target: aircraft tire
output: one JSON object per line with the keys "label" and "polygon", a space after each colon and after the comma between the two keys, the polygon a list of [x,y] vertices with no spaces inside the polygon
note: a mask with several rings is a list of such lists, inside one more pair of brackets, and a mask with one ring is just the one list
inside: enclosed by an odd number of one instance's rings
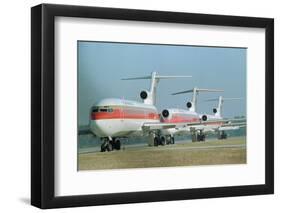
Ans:
{"label": "aircraft tire", "polygon": [[108,152],[112,151],[113,150],[113,146],[112,141],[109,141],[106,148]]}
{"label": "aircraft tire", "polygon": [[120,140],[116,139],[118,140],[115,140],[114,147],[116,150],[120,150],[121,148],[121,144]]}
{"label": "aircraft tire", "polygon": [[202,137],[202,141],[204,142],[206,138],[206,135],[203,134]]}
{"label": "aircraft tire", "polygon": [[175,142],[174,137],[171,137],[171,144],[175,144]]}
{"label": "aircraft tire", "polygon": [[165,136],[161,136],[160,141],[160,145],[164,146],[166,144],[166,140]]}
{"label": "aircraft tire", "polygon": [[159,144],[159,138],[158,137],[154,137],[154,146],[158,146]]}
{"label": "aircraft tire", "polygon": [[169,134],[166,138],[166,143],[167,145],[172,144],[172,136],[170,135]]}
{"label": "aircraft tire", "polygon": [[104,141],[101,145],[101,152],[105,152],[107,149],[107,145]]}

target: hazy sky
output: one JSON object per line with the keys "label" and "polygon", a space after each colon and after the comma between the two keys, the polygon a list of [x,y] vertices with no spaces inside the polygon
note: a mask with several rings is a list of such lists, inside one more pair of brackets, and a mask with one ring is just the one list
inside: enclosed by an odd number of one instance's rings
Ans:
{"label": "hazy sky", "polygon": [[90,107],[96,102],[104,98],[124,98],[130,100],[141,101],[139,94],[141,90],[149,89],[150,84],[150,80],[122,81],[121,78],[134,77],[149,75],[154,71],[158,72],[161,75],[192,75],[192,78],[161,80],[158,85],[156,103],[159,112],[166,108],[176,107],[186,109],[186,102],[191,100],[192,94],[184,94],[171,97],[171,93],[189,89],[195,87],[224,89],[223,93],[200,93],[198,100],[198,112],[207,113],[212,113],[212,108],[216,106],[218,102],[204,102],[205,99],[212,98],[217,98],[220,94],[224,97],[243,97],[245,100],[225,101],[223,109],[223,116],[228,117],[246,114],[246,57],[247,49],[241,48],[229,48],[186,46],[138,44],[78,41],[78,93],[79,125],[88,124]]}

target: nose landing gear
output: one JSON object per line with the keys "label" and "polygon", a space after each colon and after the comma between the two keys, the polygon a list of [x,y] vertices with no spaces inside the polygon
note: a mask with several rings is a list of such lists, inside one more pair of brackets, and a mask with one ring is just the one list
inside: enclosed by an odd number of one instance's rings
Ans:
{"label": "nose landing gear", "polygon": [[121,148],[121,141],[119,139],[115,138],[109,139],[111,138],[103,138],[103,141],[101,145],[101,152],[109,151],[108,152],[115,150],[113,149],[117,150],[120,150]]}

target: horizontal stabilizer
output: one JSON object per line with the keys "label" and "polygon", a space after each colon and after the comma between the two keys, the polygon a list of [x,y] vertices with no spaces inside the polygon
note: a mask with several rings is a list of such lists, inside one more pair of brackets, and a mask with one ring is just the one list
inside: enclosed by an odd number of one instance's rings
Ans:
{"label": "horizontal stabilizer", "polygon": [[138,80],[147,79],[151,79],[151,76],[144,76],[140,77],[128,78],[126,78],[120,79],[123,80]]}
{"label": "horizontal stabilizer", "polygon": [[189,78],[193,77],[189,75],[187,76],[156,76],[157,79],[167,79],[180,78]]}
{"label": "horizontal stabilizer", "polygon": [[[153,78],[158,79],[166,79],[181,78],[189,78],[193,76],[167,76],[155,75],[155,77]],[[152,79],[152,77],[150,76],[143,76],[141,77],[126,78],[120,79],[123,80],[139,80],[148,79]]]}
{"label": "horizontal stabilizer", "polygon": [[195,88],[193,89],[187,90],[175,93],[172,93],[172,95],[184,94],[186,93],[201,92],[223,92],[223,90],[219,89],[205,89],[199,88]]}
{"label": "horizontal stabilizer", "polygon": [[[223,101],[228,100],[243,100],[243,98],[223,98]],[[215,101],[219,101],[219,98],[212,98],[214,99],[209,99],[205,100],[206,102]]]}

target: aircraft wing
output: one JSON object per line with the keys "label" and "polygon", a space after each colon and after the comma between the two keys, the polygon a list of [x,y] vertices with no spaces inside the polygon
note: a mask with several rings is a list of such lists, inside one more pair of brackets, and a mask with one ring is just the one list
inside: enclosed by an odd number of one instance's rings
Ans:
{"label": "aircraft wing", "polygon": [[240,121],[245,121],[245,119],[223,119],[225,120],[207,121],[188,122],[178,123],[170,123],[154,122],[150,122],[144,123],[142,127],[143,131],[159,130],[164,129],[177,128],[181,128],[188,127],[198,129],[204,129],[204,127],[213,123],[219,123],[217,122],[224,123],[219,126],[221,127],[234,126],[243,125],[241,124],[246,125],[246,123],[244,122],[237,123]]}
{"label": "aircraft wing", "polygon": [[88,126],[83,126],[79,127],[78,131],[78,135],[84,135],[91,134],[95,136],[95,134],[91,131],[89,126],[87,125]]}
{"label": "aircraft wing", "polygon": [[180,128],[192,126],[206,124],[210,122],[206,121],[199,121],[197,122],[191,122],[185,123],[187,122],[179,123],[171,123],[153,122],[148,122],[143,124],[142,128],[144,131],[157,130],[165,129],[176,128]]}
{"label": "aircraft wing", "polygon": [[237,123],[227,123],[222,125],[222,127],[233,126],[237,126],[241,127],[242,125],[242,127],[245,126],[246,126],[246,122],[241,122]]}
{"label": "aircraft wing", "polygon": [[176,128],[176,124],[172,123],[166,123],[156,122],[152,123],[148,122],[150,123],[144,123],[142,127],[142,128],[144,131],[157,130],[163,129]]}

